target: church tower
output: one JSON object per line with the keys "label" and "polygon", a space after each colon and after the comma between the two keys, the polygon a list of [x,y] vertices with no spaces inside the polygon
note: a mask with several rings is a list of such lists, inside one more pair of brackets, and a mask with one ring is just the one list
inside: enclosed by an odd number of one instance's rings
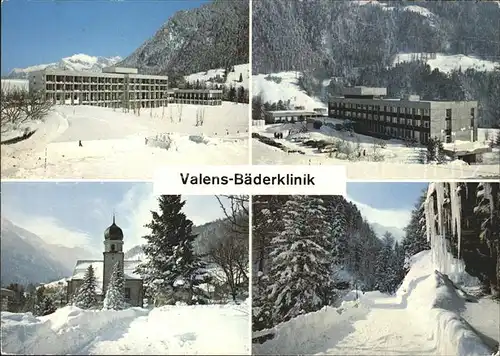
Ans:
{"label": "church tower", "polygon": [[123,237],[123,232],[121,228],[115,224],[115,217],[113,213],[113,220],[112,224],[106,229],[104,233],[103,272],[103,296],[105,295],[108,283],[109,283],[112,273],[114,267],[117,262],[119,263],[123,274],[124,266]]}

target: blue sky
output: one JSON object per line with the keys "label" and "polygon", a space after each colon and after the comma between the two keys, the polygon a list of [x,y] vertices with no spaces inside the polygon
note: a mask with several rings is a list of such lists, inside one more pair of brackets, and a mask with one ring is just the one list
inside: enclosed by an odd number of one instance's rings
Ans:
{"label": "blue sky", "polygon": [[117,0],[113,1],[93,0],[31,0],[10,0],[2,2],[1,21],[2,38],[1,45],[1,71],[4,75],[16,67],[21,68],[33,65],[55,62],[65,57],[80,53],[89,55],[106,57],[117,56],[125,57],[130,54],[155,33],[177,11],[199,7],[208,2],[197,0]]}
{"label": "blue sky", "polygon": [[412,182],[373,182],[367,183],[355,182],[347,183],[347,198],[356,204],[363,216],[371,223],[378,223],[384,226],[402,228],[408,224],[410,218],[410,214],[418,200],[423,190],[427,188],[428,183]]}
{"label": "blue sky", "polygon": [[[1,182],[1,215],[17,225],[37,234],[47,242],[69,246],[82,246],[92,250],[101,250],[104,230],[111,224],[113,211],[116,211],[116,222],[124,231],[125,251],[141,242],[141,236],[150,231],[142,226],[151,220],[150,210],[157,210],[157,200],[153,193],[152,183],[118,182],[85,182],[81,183],[67,182]],[[184,211],[196,226],[225,216],[215,196],[182,196],[186,201]]]}

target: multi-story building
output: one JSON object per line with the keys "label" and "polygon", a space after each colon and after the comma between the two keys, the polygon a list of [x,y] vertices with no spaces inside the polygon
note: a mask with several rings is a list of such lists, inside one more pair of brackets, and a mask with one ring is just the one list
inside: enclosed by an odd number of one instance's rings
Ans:
{"label": "multi-story building", "polygon": [[214,89],[181,89],[175,88],[168,91],[168,98],[169,102],[173,103],[184,104],[207,105],[222,105],[222,90]]}
{"label": "multi-story building", "polygon": [[329,117],[340,119],[347,119],[353,122],[357,132],[369,135],[414,140],[423,144],[427,143],[430,138],[437,138],[448,144],[456,140],[467,141],[477,141],[477,101],[423,101],[417,96],[411,95],[402,99],[386,99],[387,88],[356,87],[344,88],[344,96],[332,99],[329,104]]}
{"label": "multi-story building", "polygon": [[166,106],[168,102],[167,94],[168,84],[168,76],[138,74],[137,68],[109,67],[103,69],[102,73],[59,70],[55,69],[47,69],[29,74],[29,91],[42,91],[46,98],[56,104],[101,106],[105,107],[144,108]]}

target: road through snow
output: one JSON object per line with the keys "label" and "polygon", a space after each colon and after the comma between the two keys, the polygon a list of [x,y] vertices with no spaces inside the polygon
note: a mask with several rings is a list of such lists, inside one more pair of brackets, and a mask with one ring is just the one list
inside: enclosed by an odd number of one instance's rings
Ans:
{"label": "road through snow", "polygon": [[331,348],[327,343],[325,352],[317,354],[381,355],[431,355],[436,354],[435,343],[428,330],[424,330],[421,323],[415,319],[415,315],[406,309],[404,303],[400,303],[397,297],[391,297],[380,295],[378,297],[365,299],[365,303],[369,301],[371,305],[370,310],[364,319],[356,321],[353,326],[354,331],[342,339],[331,343]]}
{"label": "road through snow", "polygon": [[[292,354],[349,355],[436,355],[436,343],[432,336],[432,330],[424,329],[424,325],[411,310],[406,309],[406,300],[404,296],[394,297],[387,296],[378,292],[370,292],[360,296],[359,301],[344,302],[342,307],[338,308],[329,307],[317,312],[298,317],[280,326],[275,338],[262,344],[254,344],[253,352],[259,354]],[[307,324],[307,332],[304,331],[304,324]]]}

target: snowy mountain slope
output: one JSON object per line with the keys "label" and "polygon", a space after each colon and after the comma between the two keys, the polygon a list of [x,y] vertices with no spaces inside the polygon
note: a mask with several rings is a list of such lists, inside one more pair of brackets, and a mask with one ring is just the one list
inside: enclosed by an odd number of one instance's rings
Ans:
{"label": "snowy mountain slope", "polygon": [[[249,64],[240,64],[234,66],[234,71],[228,71],[227,76],[225,83],[224,83],[226,87],[237,87],[242,86],[246,89],[248,89],[250,72],[249,71]],[[203,82],[210,84],[217,84],[217,78],[223,78],[225,70],[224,68],[220,68],[216,69],[211,69],[207,71],[195,73],[185,76],[185,80],[190,83]],[[242,82],[239,82],[240,76],[241,75]]]}
{"label": "snowy mountain slope", "polygon": [[29,82],[28,80],[20,79],[1,79],[1,89],[3,92],[24,91],[28,91],[29,89]]}
{"label": "snowy mountain slope", "polygon": [[248,28],[249,24],[249,14],[248,1],[244,0],[227,1],[223,0],[216,0],[200,7],[175,13],[154,35],[129,56],[122,61],[120,65],[136,67],[145,72],[154,74],[183,75],[209,70],[213,68],[229,67],[249,62]]}
{"label": "snowy mountain slope", "polygon": [[411,62],[425,57],[424,61],[431,67],[431,70],[438,69],[442,72],[449,73],[454,70],[460,70],[465,71],[468,69],[474,69],[478,71],[491,71],[500,66],[500,62],[481,59],[473,56],[468,56],[460,54],[454,55],[449,55],[440,53],[432,54],[421,53],[399,53],[394,57],[393,65],[398,63]]}
{"label": "snowy mountain slope", "polygon": [[277,73],[252,75],[252,95],[256,96],[260,95],[263,102],[275,103],[281,100],[286,103],[289,99],[292,106],[303,106],[307,110],[311,110],[322,107],[326,108],[327,105],[316,98],[311,97],[301,89],[298,83],[298,77],[302,74],[298,72],[281,72]]}
{"label": "snowy mountain slope", "polygon": [[62,58],[59,62],[57,62],[46,64],[41,64],[23,68],[14,68],[5,78],[27,78],[31,72],[47,69],[59,69],[64,70],[85,71],[100,72],[105,67],[111,66],[119,62],[122,58],[118,56],[112,57],[101,57],[91,56],[84,54],[76,54],[69,57]]}
{"label": "snowy mountain slope", "polygon": [[[202,255],[207,252],[207,247],[212,240],[215,239],[220,238],[220,230],[223,225],[228,219],[219,219],[214,221],[206,223],[202,225],[196,226],[193,227],[193,234],[197,235],[193,245],[195,253]],[[125,258],[132,260],[142,260],[145,256],[141,245],[137,245],[125,252]]]}
{"label": "snowy mountain slope", "polygon": [[279,325],[272,329],[254,333],[254,337],[270,334],[275,334],[274,338],[261,344],[253,344],[253,352],[260,354],[312,354],[389,355],[444,355],[473,356],[488,355],[492,353],[481,340],[459,317],[459,310],[466,302],[456,291],[445,275],[435,272],[430,251],[423,251],[412,258],[410,270],[395,296],[390,296],[377,292],[356,292],[358,300],[353,300],[351,292],[339,308],[326,307],[319,311],[302,315]]}
{"label": "snowy mountain slope", "polygon": [[248,337],[248,326],[249,320],[248,303],[238,305],[169,306],[151,309],[131,308],[120,311],[94,310],[84,310],[74,307],[64,307],[45,317],[35,317],[30,313],[21,314],[1,312],[2,353],[25,354],[61,354],[134,355],[145,354],[160,355],[164,354],[187,355],[201,354],[208,355],[226,355],[250,354],[250,347]]}
{"label": "snowy mountain slope", "polygon": [[6,218],[2,217],[1,237],[2,273],[2,283],[18,282],[27,283],[35,283],[51,281],[70,275],[77,259],[89,257],[90,253],[84,249],[76,247],[72,248],[47,243],[38,236],[14,224]]}
{"label": "snowy mountain slope", "polygon": [[56,259],[41,248],[44,244],[43,240],[27,231],[20,228],[11,223],[6,219],[2,217],[1,232],[1,277],[2,285],[6,285],[10,283],[36,283],[45,282],[58,279],[69,274],[71,271]]}
{"label": "snowy mountain slope", "polygon": [[400,240],[404,237],[405,233],[402,229],[396,227],[384,226],[380,224],[376,223],[372,223],[370,224],[379,238],[383,238],[381,237],[387,232],[391,233],[395,238],[396,240]]}

